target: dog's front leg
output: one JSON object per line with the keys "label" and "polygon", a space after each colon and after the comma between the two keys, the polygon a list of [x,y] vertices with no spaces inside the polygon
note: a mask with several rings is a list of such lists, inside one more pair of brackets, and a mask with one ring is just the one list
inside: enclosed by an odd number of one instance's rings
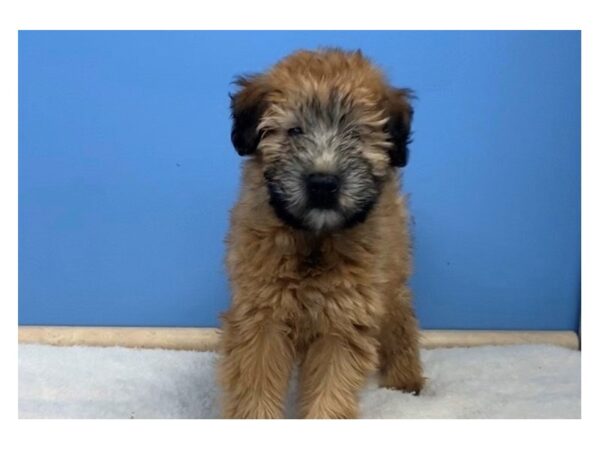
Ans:
{"label": "dog's front leg", "polygon": [[356,418],[358,414],[358,392],[364,384],[370,372],[375,370],[377,362],[377,348],[375,339],[369,336],[356,333],[352,336],[336,334],[322,336],[310,345],[301,365],[300,372],[300,411],[301,417],[312,419],[323,418],[337,419],[346,418]]}
{"label": "dog's front leg", "polygon": [[389,306],[381,327],[379,354],[380,372],[380,386],[392,389],[396,389],[417,394],[422,390],[425,381],[419,351],[419,334],[418,327],[411,303],[410,290],[404,285],[398,293],[390,298]]}
{"label": "dog's front leg", "polygon": [[283,417],[283,406],[289,380],[293,366],[294,356],[294,349],[283,325],[270,319],[242,318],[233,319],[236,315],[236,311],[232,311],[224,317],[221,344],[222,357],[219,368],[219,378],[223,391],[222,413],[224,418],[249,418],[262,419]]}

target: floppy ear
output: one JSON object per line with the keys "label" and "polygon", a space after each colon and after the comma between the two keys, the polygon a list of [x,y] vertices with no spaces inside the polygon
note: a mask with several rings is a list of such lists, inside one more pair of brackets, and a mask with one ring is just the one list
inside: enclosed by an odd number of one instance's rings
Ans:
{"label": "floppy ear", "polygon": [[411,90],[407,89],[396,89],[392,88],[388,96],[388,104],[389,118],[386,126],[386,130],[390,135],[393,146],[390,151],[391,165],[395,167],[402,167],[406,166],[408,162],[409,152],[408,145],[411,141],[411,127],[413,111],[410,101],[414,96]]}
{"label": "floppy ear", "polygon": [[260,136],[258,130],[258,125],[265,108],[265,97],[267,93],[266,85],[261,80],[259,75],[246,77],[240,76],[233,82],[241,88],[238,92],[230,96],[231,100],[231,112],[232,122],[231,140],[238,154],[243,155],[249,155],[255,152],[260,140]]}

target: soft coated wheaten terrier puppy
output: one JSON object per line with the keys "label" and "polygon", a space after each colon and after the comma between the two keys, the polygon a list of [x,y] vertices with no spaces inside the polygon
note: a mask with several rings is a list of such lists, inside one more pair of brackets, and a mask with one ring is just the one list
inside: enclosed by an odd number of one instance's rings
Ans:
{"label": "soft coated wheaten terrier puppy", "polygon": [[391,87],[381,72],[359,52],[324,50],[296,52],[265,73],[237,79],[239,90],[232,97],[232,143],[239,154],[250,156],[244,163],[241,195],[231,214],[227,261],[232,291],[232,307],[223,315],[222,354],[218,376],[223,389],[223,416],[230,418],[281,418],[289,379],[296,361],[299,369],[299,416],[306,418],[357,418],[359,390],[370,373],[379,368],[381,386],[417,393],[424,386],[418,346],[418,330],[407,282],[412,267],[406,204],[399,192],[399,175],[396,168],[406,165],[412,112],[409,90]]}

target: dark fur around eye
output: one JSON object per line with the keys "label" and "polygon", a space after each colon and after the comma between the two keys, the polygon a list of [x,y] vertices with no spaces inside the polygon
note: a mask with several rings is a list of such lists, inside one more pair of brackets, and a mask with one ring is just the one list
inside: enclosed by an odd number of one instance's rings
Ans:
{"label": "dark fur around eye", "polygon": [[349,137],[353,139],[359,140],[362,138],[362,134],[360,130],[356,129],[351,129],[348,133]]}
{"label": "dark fur around eye", "polygon": [[287,130],[287,134],[290,136],[297,136],[303,134],[303,132],[302,128],[298,127],[294,127]]}
{"label": "dark fur around eye", "polygon": [[263,139],[274,133],[274,130],[270,129],[260,129],[259,132],[260,139]]}

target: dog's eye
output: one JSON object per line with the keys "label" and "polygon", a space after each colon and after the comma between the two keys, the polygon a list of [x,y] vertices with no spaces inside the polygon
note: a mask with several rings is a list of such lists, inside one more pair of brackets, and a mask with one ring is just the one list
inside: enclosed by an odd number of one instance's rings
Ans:
{"label": "dog's eye", "polygon": [[287,134],[290,136],[297,136],[303,134],[303,132],[302,128],[298,127],[294,127],[287,130]]}

